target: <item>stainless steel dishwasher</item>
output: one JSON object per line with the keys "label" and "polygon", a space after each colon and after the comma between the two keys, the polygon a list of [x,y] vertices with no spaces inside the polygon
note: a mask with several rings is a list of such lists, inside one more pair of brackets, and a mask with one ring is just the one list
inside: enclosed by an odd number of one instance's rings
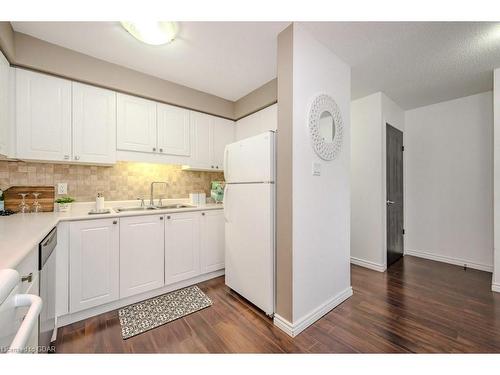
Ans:
{"label": "stainless steel dishwasher", "polygon": [[43,353],[51,351],[50,345],[55,326],[55,304],[56,282],[56,253],[55,249],[57,244],[57,228],[54,228],[43,240],[39,246],[39,260],[40,282],[40,295],[43,304],[39,319],[39,352]]}

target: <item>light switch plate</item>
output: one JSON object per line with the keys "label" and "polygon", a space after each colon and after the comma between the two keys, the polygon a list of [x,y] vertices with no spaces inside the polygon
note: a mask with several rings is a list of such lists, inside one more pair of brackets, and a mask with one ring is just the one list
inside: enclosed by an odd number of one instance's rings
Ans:
{"label": "light switch plate", "polygon": [[313,162],[312,165],[312,175],[315,176],[320,176],[321,174],[321,163],[317,162]]}
{"label": "light switch plate", "polygon": [[57,186],[57,193],[61,195],[62,194],[67,194],[67,183],[58,183]]}

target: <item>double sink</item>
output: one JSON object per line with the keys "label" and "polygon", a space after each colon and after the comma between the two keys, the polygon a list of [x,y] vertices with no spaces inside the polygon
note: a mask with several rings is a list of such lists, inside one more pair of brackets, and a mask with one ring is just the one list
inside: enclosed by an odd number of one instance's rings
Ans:
{"label": "double sink", "polygon": [[142,211],[158,210],[167,209],[177,209],[188,208],[192,208],[195,206],[184,204],[168,204],[170,205],[154,206],[130,207],[124,208],[116,208],[115,211],[119,212]]}

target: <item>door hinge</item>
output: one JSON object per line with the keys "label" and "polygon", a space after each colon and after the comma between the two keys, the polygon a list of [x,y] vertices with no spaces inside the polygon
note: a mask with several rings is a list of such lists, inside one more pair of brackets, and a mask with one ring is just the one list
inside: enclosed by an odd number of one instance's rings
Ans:
{"label": "door hinge", "polygon": [[405,146],[402,146],[402,151],[405,151]]}

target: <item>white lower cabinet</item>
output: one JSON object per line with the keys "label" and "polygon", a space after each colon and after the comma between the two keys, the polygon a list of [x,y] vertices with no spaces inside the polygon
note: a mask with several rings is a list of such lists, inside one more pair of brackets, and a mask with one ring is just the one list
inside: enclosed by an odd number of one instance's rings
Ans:
{"label": "white lower cabinet", "polygon": [[141,293],[164,286],[164,232],[163,215],[151,215],[149,216],[139,216],[127,217],[120,219],[120,298],[122,298]]}
{"label": "white lower cabinet", "polygon": [[99,219],[70,222],[70,258],[69,262],[70,272],[70,313],[72,313],[113,301],[119,299],[119,230],[118,219]]}
{"label": "white lower cabinet", "polygon": [[200,243],[201,249],[200,253],[201,261],[201,273],[206,273],[216,271],[224,268],[225,254],[224,228],[225,224],[223,210],[210,210],[202,212],[200,225]]}
{"label": "white lower cabinet", "polygon": [[189,212],[185,213],[179,213],[166,215],[165,226],[165,284],[170,284],[191,278],[200,274],[200,244],[199,240],[200,218],[200,212]]}

